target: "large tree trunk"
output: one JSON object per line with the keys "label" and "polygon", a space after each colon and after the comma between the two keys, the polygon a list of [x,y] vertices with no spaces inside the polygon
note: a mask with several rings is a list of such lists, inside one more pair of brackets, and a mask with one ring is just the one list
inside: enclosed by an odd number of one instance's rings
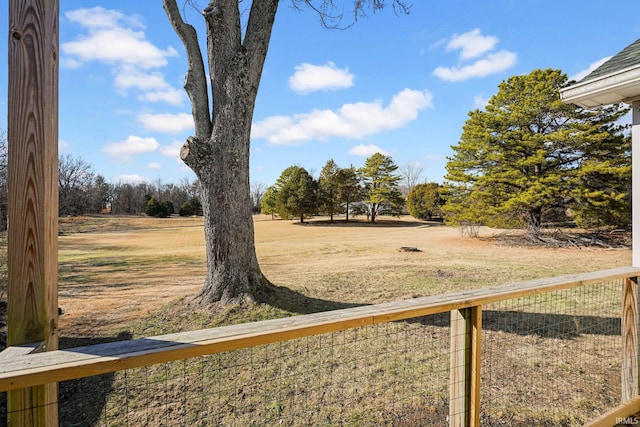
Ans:
{"label": "large tree trunk", "polygon": [[[203,166],[198,175],[201,183],[202,202],[205,221],[204,227],[208,268],[205,284],[196,298],[203,303],[207,304],[218,301],[224,304],[233,302],[238,303],[254,300],[255,293],[264,279],[261,274],[255,251],[254,232],[249,189],[249,139],[237,134],[237,129],[232,124],[225,129],[221,129],[211,143],[213,150],[209,163]],[[224,141],[235,141],[233,145]]]}
{"label": "large tree trunk", "polygon": [[196,297],[202,304],[253,301],[260,286],[268,283],[260,271],[255,249],[249,178],[249,150],[251,125],[257,91],[279,0],[262,0],[252,2],[243,42],[238,0],[212,0],[203,13],[207,27],[207,53],[213,103],[213,109],[210,114],[204,62],[199,47],[195,29],[183,21],[175,0],[164,0],[164,6],[170,21],[186,48],[189,66],[185,83],[185,88],[190,98],[195,126],[195,136],[189,138],[181,150],[181,158],[196,174],[200,181],[205,225],[205,236],[207,260],[207,275],[204,286]]}

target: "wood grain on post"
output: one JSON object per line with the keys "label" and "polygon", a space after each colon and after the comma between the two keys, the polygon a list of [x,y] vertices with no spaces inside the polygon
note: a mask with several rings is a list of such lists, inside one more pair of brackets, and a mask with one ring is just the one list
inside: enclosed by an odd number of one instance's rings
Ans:
{"label": "wood grain on post", "polygon": [[[56,350],[58,345],[57,322],[57,271],[58,159],[58,40],[59,0],[9,0],[9,21],[8,155],[8,224],[8,331],[7,342],[8,346],[43,341],[46,350]],[[8,392],[9,426],[57,426],[57,384],[49,384]]]}
{"label": "wood grain on post", "polygon": [[480,405],[479,407],[480,393],[481,332],[482,314],[482,306],[475,306],[468,308],[451,311],[450,338],[451,342],[450,355],[450,383],[449,416],[450,426],[466,427],[471,426],[479,426]]}
{"label": "wood grain on post", "polygon": [[639,334],[638,323],[639,319],[638,304],[638,283],[637,278],[624,278],[623,293],[622,326],[622,365],[621,369],[622,391],[621,401],[624,403],[639,395],[639,376],[638,365],[639,361],[638,344]]}

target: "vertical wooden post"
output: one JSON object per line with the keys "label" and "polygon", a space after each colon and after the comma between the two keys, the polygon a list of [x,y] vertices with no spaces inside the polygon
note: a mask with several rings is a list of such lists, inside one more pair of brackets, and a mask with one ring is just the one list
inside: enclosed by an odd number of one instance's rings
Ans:
{"label": "vertical wooden post", "polygon": [[[638,395],[640,391],[639,384],[639,376],[640,350],[639,329],[640,314],[638,304],[638,277],[630,279],[625,279],[623,286],[622,333],[622,388],[621,399],[623,404]],[[632,266],[640,266],[640,100],[635,100],[631,103],[632,117],[632,232]]]}
{"label": "vertical wooden post", "polygon": [[632,224],[636,224],[632,228],[632,260],[633,266],[640,267],[640,100],[634,100],[631,105],[632,113],[632,195],[631,199],[632,205]]}
{"label": "vertical wooden post", "polygon": [[638,368],[639,362],[639,327],[638,323],[639,319],[638,300],[638,278],[628,278],[624,280],[623,287],[622,334],[622,367],[621,371],[622,389],[622,403],[625,403],[635,397],[639,394],[639,372]]}
{"label": "vertical wooden post", "polygon": [[481,353],[482,309],[480,305],[472,308],[451,311],[450,338],[451,342],[450,359],[450,393],[449,412],[450,426],[455,427],[479,426],[480,420],[480,377]]}
{"label": "vertical wooden post", "polygon": [[[43,341],[46,350],[56,350],[58,345],[57,321],[57,248],[58,180],[58,42],[59,0],[9,0],[8,99],[8,195],[8,323],[7,345],[14,345]],[[58,422],[57,409],[57,384],[51,384],[8,392],[9,426],[56,426]]]}

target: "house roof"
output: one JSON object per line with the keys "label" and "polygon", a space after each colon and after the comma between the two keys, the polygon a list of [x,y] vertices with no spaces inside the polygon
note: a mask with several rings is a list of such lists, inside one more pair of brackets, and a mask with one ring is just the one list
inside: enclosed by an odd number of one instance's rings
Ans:
{"label": "house roof", "polygon": [[577,83],[560,90],[561,99],[565,102],[577,104],[585,108],[592,108],[604,105],[622,102],[629,103],[636,99],[640,99],[640,38],[608,60]]}

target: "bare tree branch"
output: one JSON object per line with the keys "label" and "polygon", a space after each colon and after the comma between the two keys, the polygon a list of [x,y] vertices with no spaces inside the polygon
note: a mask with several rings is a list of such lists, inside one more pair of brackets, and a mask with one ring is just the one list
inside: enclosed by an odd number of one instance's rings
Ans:
{"label": "bare tree branch", "polygon": [[198,140],[206,140],[211,134],[212,126],[208,95],[207,80],[202,56],[199,45],[196,31],[194,27],[184,22],[175,0],[163,0],[164,8],[171,24],[181,40],[186,49],[188,62],[188,70],[186,75],[184,87],[190,99],[192,107],[192,114],[195,126],[195,135]]}
{"label": "bare tree branch", "polygon": [[246,32],[244,43],[245,50],[249,56],[248,60],[249,64],[248,69],[250,73],[248,77],[250,86],[250,90],[257,92],[271,36],[271,29],[274,23],[276,12],[278,5],[278,0],[263,0],[259,1],[253,1]]}
{"label": "bare tree branch", "polygon": [[315,11],[319,16],[322,26],[329,29],[347,29],[354,25],[360,18],[367,16],[367,10],[371,10],[375,13],[382,10],[390,4],[396,15],[406,14],[410,13],[411,6],[402,0],[354,0],[352,9],[350,10],[351,19],[345,23],[345,15],[344,8],[340,12],[334,0],[292,0],[292,5],[295,9],[302,10],[303,8],[298,5],[300,3]]}

